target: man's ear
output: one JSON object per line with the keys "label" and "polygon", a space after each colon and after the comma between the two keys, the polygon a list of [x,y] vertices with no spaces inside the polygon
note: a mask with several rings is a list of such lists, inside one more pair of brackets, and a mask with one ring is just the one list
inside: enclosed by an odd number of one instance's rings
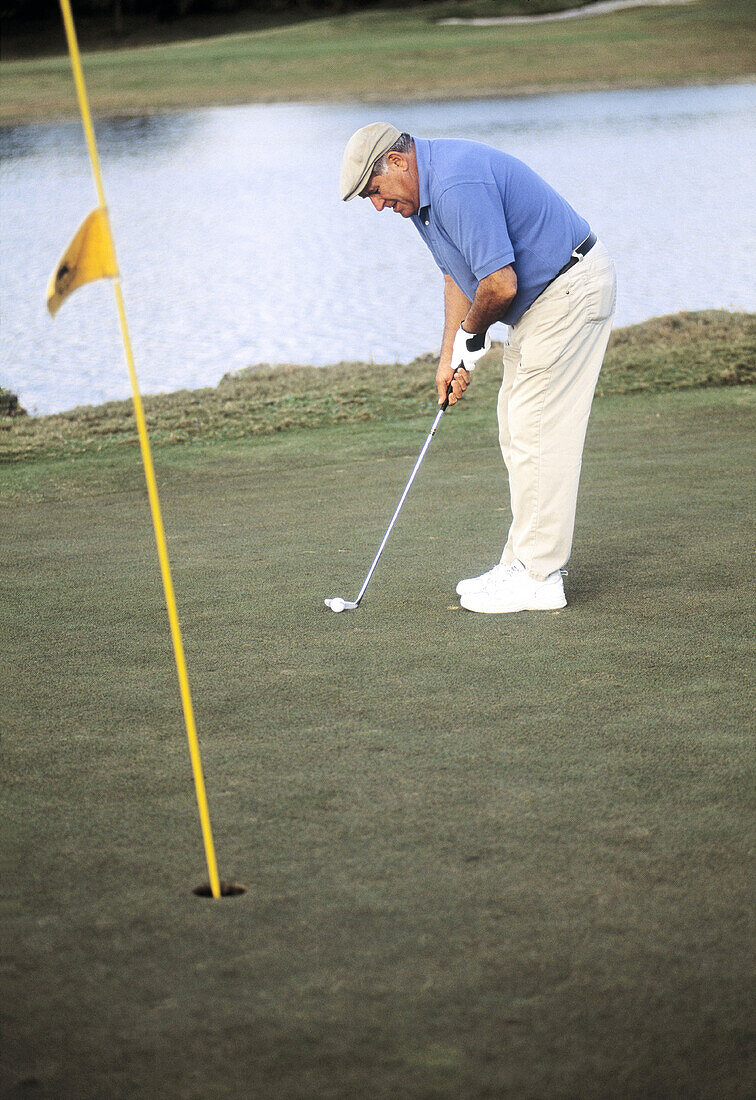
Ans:
{"label": "man's ear", "polygon": [[388,152],[387,158],[387,162],[394,167],[403,172],[407,171],[409,164],[407,157],[401,153],[396,151]]}

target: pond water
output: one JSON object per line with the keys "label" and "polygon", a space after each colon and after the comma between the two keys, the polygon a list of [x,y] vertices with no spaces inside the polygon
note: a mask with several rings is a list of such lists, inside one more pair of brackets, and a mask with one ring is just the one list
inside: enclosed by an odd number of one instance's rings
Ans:
{"label": "pond water", "polygon": [[[756,83],[710,87],[552,95],[532,98],[360,105],[255,105],[100,122],[96,129],[141,389],[146,393],[213,385],[227,372],[258,362],[327,364],[345,360],[402,361],[439,346],[442,321],[441,277],[414,228],[389,212],[378,215],[367,202],[340,203],[337,188],[342,149],[352,130],[381,117],[423,137],[464,137],[487,142],[521,157],[566,196],[591,224],[616,258],[619,281],[617,326],[682,309],[717,308],[754,309],[754,123]],[[50,273],[78,225],[96,201],[81,127],[73,124],[0,128],[0,384],[16,391],[29,411],[43,413],[130,395],[110,285],[104,281],[80,289],[52,322],[45,308],[45,290]]]}

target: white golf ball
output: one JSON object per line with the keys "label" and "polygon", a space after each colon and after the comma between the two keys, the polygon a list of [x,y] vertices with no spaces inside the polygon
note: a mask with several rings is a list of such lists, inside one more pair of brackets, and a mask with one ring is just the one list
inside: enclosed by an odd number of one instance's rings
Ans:
{"label": "white golf ball", "polygon": [[331,600],[331,607],[332,611],[339,613],[345,609],[345,602],[342,597],[338,597]]}

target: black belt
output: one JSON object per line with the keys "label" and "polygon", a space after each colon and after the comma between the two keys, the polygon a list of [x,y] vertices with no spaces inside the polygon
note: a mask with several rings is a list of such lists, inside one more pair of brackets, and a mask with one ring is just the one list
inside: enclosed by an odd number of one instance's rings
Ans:
{"label": "black belt", "polygon": [[587,255],[597,242],[597,235],[592,231],[589,236],[580,244],[574,249],[569,260],[552,279],[547,286],[549,285],[566,272]]}

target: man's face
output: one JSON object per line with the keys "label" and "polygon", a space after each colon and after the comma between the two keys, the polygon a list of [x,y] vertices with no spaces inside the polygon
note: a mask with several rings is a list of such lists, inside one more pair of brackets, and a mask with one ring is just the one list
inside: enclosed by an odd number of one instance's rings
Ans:
{"label": "man's face", "polygon": [[391,209],[405,218],[418,213],[419,205],[419,188],[416,171],[410,159],[401,154],[391,153],[388,158],[388,171],[383,175],[373,175],[362,193],[363,197],[369,198],[376,210]]}

